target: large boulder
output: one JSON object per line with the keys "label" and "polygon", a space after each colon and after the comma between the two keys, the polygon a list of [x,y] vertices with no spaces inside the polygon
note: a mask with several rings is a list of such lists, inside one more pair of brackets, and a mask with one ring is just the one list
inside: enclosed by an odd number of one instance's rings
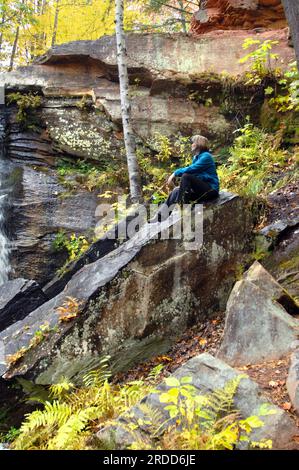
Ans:
{"label": "large boulder", "polygon": [[[171,226],[174,231],[181,226],[181,216],[179,212],[161,224],[145,224],[138,233],[106,256],[80,269],[67,284],[62,292],[30,314],[22,321],[1,332],[0,341],[5,350],[5,356],[15,357],[20,349],[25,353],[15,361],[1,365],[1,374],[8,378],[21,374],[37,382],[45,384],[52,383],[66,375],[74,380],[88,368],[93,367],[102,353],[109,354],[117,361],[117,369],[126,369],[134,363],[168,350],[171,343],[188,325],[201,320],[211,313],[224,308],[236,273],[251,248],[252,212],[243,199],[229,193],[221,193],[219,199],[203,207],[203,244],[198,240],[192,250],[187,240],[161,237]],[[45,340],[33,348],[29,346],[34,333],[47,321],[49,332]],[[57,308],[65,305],[64,316],[74,315],[70,321],[60,321]],[[230,220],[229,224],[222,221]]]}
{"label": "large boulder", "polygon": [[299,207],[298,203],[299,197],[299,179],[297,178],[281,188],[274,191],[268,196],[267,201],[269,205],[269,214],[267,218],[266,225],[259,233],[263,236],[267,243],[271,245],[271,253],[261,261],[264,266],[290,293],[299,303],[299,273],[298,269],[299,263]]}
{"label": "large boulder", "polygon": [[225,327],[221,344],[218,354],[220,358],[232,365],[237,365],[261,362],[265,360],[277,359],[298,347],[299,329],[299,320],[291,316],[285,309],[282,304],[292,313],[298,308],[295,301],[286,292],[259,263],[255,262],[249,270],[244,274],[243,279],[237,282],[232,291],[227,304]]}
{"label": "large boulder", "polygon": [[48,297],[44,293],[36,281],[19,278],[4,283],[0,287],[0,332],[13,323],[21,320],[31,312],[47,301]]}
{"label": "large boulder", "polygon": [[[262,405],[266,404],[274,413],[260,417],[264,423],[263,427],[255,429],[249,436],[250,440],[257,441],[264,439],[271,440],[274,449],[282,449],[290,444],[297,429],[291,418],[281,409],[271,403],[263,396],[257,384],[248,378],[244,377],[240,381],[233,400],[233,408],[239,411],[242,418],[258,415]],[[158,411],[155,416],[161,416],[160,420],[161,424],[160,433],[163,434],[169,424],[175,424],[175,419],[169,420],[169,413],[159,399],[159,395],[171,388],[163,382],[155,388],[160,392],[147,395],[138,405],[129,410],[128,416],[121,416],[115,425],[104,428],[97,433],[98,440],[104,441],[112,439],[117,447],[124,448],[136,441],[136,436],[150,443],[150,434],[146,423],[146,409]],[[243,374],[207,353],[193,358],[181,367],[171,376],[180,379],[184,377],[191,377],[193,385],[201,395],[209,393],[222,388],[230,381]],[[137,430],[131,432],[128,423],[137,424]],[[243,449],[249,447],[247,443],[239,446]]]}
{"label": "large boulder", "polygon": [[291,362],[289,371],[287,381],[286,383],[288,392],[292,403],[298,415],[299,413],[299,349],[298,349],[292,354],[291,358]]}

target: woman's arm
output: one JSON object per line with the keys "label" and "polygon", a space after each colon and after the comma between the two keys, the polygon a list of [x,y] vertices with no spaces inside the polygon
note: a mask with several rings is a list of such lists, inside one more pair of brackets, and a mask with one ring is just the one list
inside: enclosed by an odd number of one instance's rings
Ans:
{"label": "woman's arm", "polygon": [[178,176],[179,177],[183,175],[181,174],[187,173],[191,174],[193,173],[197,173],[201,171],[204,171],[211,166],[212,162],[212,158],[210,154],[208,153],[203,153],[195,162],[190,165],[189,166],[177,169],[174,173],[174,176]]}

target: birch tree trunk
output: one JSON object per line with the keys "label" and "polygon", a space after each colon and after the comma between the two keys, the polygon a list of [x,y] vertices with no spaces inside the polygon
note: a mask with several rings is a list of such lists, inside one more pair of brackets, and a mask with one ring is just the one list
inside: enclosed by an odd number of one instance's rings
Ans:
{"label": "birch tree trunk", "polygon": [[9,66],[8,71],[10,71],[13,69],[14,61],[17,49],[18,44],[19,34],[20,29],[18,25],[16,29],[15,37],[12,49],[10,58],[10,62]]}
{"label": "birch tree trunk", "polygon": [[2,19],[1,18],[0,34],[0,51],[1,53],[3,38],[3,26],[5,22],[5,12],[3,12]]}
{"label": "birch tree trunk", "polygon": [[184,5],[182,0],[178,0],[179,7],[180,7],[182,11],[181,12],[181,21],[184,33],[187,33],[187,31],[186,18],[184,10]]}
{"label": "birch tree trunk", "polygon": [[54,20],[53,31],[51,43],[51,47],[53,47],[56,43],[56,39],[58,26],[59,8],[60,0],[56,0],[56,4]]}
{"label": "birch tree trunk", "polygon": [[299,0],[281,0],[285,11],[286,18],[288,22],[295,50],[297,62],[299,68]]}
{"label": "birch tree trunk", "polygon": [[133,203],[142,201],[142,196],[140,180],[140,174],[136,156],[135,140],[131,123],[131,111],[129,99],[129,86],[127,66],[127,55],[123,23],[124,5],[123,0],[115,0],[115,14],[116,32],[117,54],[120,90],[121,110],[125,145],[129,178],[130,192],[130,196]]}

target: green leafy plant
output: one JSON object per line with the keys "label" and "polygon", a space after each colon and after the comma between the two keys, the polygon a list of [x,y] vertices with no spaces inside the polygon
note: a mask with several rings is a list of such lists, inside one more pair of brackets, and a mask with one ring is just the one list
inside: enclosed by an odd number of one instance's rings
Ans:
{"label": "green leafy plant", "polygon": [[7,433],[4,433],[0,434],[0,442],[6,443],[10,443],[14,441],[19,435],[20,434],[20,430],[14,427],[11,427]]}
{"label": "green leafy plant", "polygon": [[[239,411],[234,408],[234,397],[241,381],[247,375],[240,375],[227,382],[223,388],[204,395],[200,394],[192,384],[192,378],[187,376],[180,379],[173,377],[164,380],[169,389],[163,392],[157,391],[161,403],[165,404],[164,409],[169,413],[169,419],[165,421],[149,418],[153,416],[150,409],[142,421],[138,421],[139,425],[147,425],[153,439],[150,445],[139,437],[130,448],[137,449],[152,448],[160,450],[169,449],[216,450],[233,450],[239,442],[247,442],[251,447],[271,448],[272,444],[271,440],[250,441],[249,436],[252,431],[263,426],[262,417],[277,412],[267,404],[261,406],[258,415],[241,418]],[[135,428],[131,427],[131,433]]]}
{"label": "green leafy plant", "polygon": [[[225,384],[223,388],[203,395],[193,386],[191,377],[183,377],[179,380],[173,377],[165,379],[167,391],[153,390],[163,366],[159,365],[153,369],[147,378],[120,384],[109,383],[110,373],[108,366],[109,356],[102,358],[98,368],[85,374],[82,386],[78,388],[66,378],[62,378],[59,384],[51,385],[49,399],[44,402],[44,408],[26,415],[25,420],[13,439],[12,448],[20,450],[38,449],[45,450],[55,450],[64,449],[73,450],[94,448],[93,445],[106,447],[104,442],[99,441],[95,444],[91,444],[91,437],[99,428],[110,426],[120,416],[127,421],[117,421],[117,425],[123,426],[125,430],[135,435],[140,426],[151,436],[151,445],[139,436],[132,445],[132,449],[191,449],[208,450],[234,449],[238,443],[247,442],[250,447],[271,448],[271,440],[249,441],[252,430],[263,426],[263,417],[277,412],[268,404],[262,405],[257,415],[245,418],[241,417],[239,411],[234,409],[234,397],[241,380],[247,376],[241,375]],[[160,402],[165,405],[165,411],[170,415],[165,422],[165,414],[140,400],[150,392],[158,393]],[[130,409],[137,403],[144,417],[138,419]]]}
{"label": "green leafy plant", "polygon": [[277,75],[280,71],[277,67],[273,69],[273,61],[279,58],[278,54],[271,52],[274,45],[278,44],[278,41],[270,40],[261,41],[257,39],[250,38],[246,38],[242,46],[244,50],[248,49],[253,46],[257,46],[256,48],[247,54],[238,61],[242,63],[250,62],[250,71],[246,73],[246,85],[259,85],[266,76]]}
{"label": "green leafy plant", "polygon": [[[64,159],[60,159],[57,166],[57,170],[61,184],[69,191],[69,196],[77,190],[82,188],[91,191],[96,189],[100,189],[118,186],[119,187],[127,187],[127,170],[125,164],[122,162],[114,162],[104,165],[102,164],[96,165],[84,160],[80,160],[73,161]],[[63,197],[64,193],[60,195]]]}
{"label": "green leafy plant", "polygon": [[76,103],[76,107],[82,111],[84,111],[88,110],[91,106],[91,97],[88,95],[83,95],[81,99],[81,100]]}
{"label": "green leafy plant", "polygon": [[110,356],[106,356],[101,359],[98,369],[87,373],[83,378],[83,385],[79,388],[65,378],[61,378],[61,382],[50,387],[50,400],[45,401],[43,410],[36,410],[27,415],[20,429],[20,433],[12,444],[12,449],[25,450],[35,449],[46,450],[75,450],[88,448],[88,440],[92,435],[95,427],[107,424],[143,398],[153,386],[153,382],[161,371],[161,367],[155,370],[148,379],[128,382],[122,385],[108,383],[110,373],[107,366]]}
{"label": "green leafy plant", "polygon": [[283,113],[291,111],[299,111],[299,74],[296,62],[292,62],[289,66],[288,70],[283,73],[282,77],[278,81],[279,88],[275,87],[268,86],[265,90],[266,95],[270,96],[269,103],[274,106],[277,111]]}
{"label": "green leafy plant", "polygon": [[15,103],[18,109],[16,117],[17,122],[21,123],[24,127],[32,130],[36,130],[38,126],[38,121],[31,112],[37,109],[41,106],[42,102],[41,96],[30,93],[26,94],[23,94],[19,92],[15,92],[17,93],[12,93],[7,96],[8,103]]}
{"label": "green leafy plant", "polygon": [[66,250],[68,254],[68,258],[64,265],[59,269],[58,273],[63,273],[69,263],[78,259],[82,255],[86,252],[90,245],[89,241],[82,235],[77,236],[76,234],[72,234],[68,237],[64,231],[59,231],[56,235],[52,243],[52,247],[54,251],[58,251]]}
{"label": "green leafy plant", "polygon": [[[233,145],[229,150],[230,155],[226,163],[218,168],[218,172],[221,182],[221,186],[247,196],[265,195],[274,189],[277,180],[277,176],[284,168],[288,167],[291,160],[291,154],[287,151],[281,148],[282,134],[281,130],[275,134],[270,134],[248,122],[247,122],[243,128],[239,129]],[[294,171],[289,178],[295,178],[296,174],[296,163],[293,163]]]}

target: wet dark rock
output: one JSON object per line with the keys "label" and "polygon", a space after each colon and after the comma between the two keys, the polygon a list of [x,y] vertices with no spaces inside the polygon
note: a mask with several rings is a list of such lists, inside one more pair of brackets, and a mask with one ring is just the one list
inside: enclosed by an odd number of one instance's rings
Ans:
{"label": "wet dark rock", "polygon": [[34,279],[42,285],[53,277],[56,271],[66,260],[67,254],[53,251],[53,242],[58,232],[63,231],[68,235],[73,233],[83,235],[92,233],[96,220],[95,213],[98,201],[96,192],[90,192],[82,189],[67,197],[60,197],[65,192],[65,188],[60,184],[56,171],[50,168],[45,172],[42,167],[24,165],[14,167],[11,174],[14,181],[13,190],[10,199],[11,209],[9,215],[9,225],[11,237],[11,251],[10,255],[13,277],[20,277],[25,273],[28,278]]}
{"label": "wet dark rock", "polygon": [[3,330],[13,323],[21,320],[34,310],[47,301],[48,297],[44,293],[38,284],[38,283],[32,280],[24,279],[13,279],[15,280],[8,281],[0,286],[0,330]]}

